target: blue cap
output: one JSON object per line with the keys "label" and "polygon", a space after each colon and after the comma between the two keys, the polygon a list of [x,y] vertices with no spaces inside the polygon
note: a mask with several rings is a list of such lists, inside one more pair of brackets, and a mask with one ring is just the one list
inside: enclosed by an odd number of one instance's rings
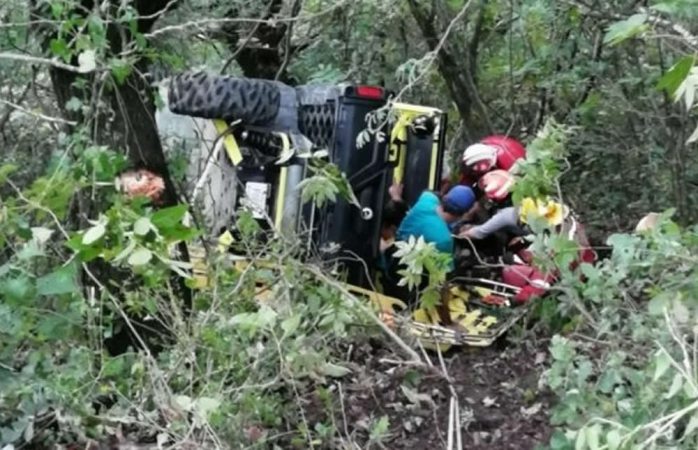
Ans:
{"label": "blue cap", "polygon": [[445,210],[450,213],[457,214],[463,214],[471,209],[471,208],[475,202],[475,195],[472,189],[468,186],[459,185],[450,189],[446,195],[444,196],[442,200]]}

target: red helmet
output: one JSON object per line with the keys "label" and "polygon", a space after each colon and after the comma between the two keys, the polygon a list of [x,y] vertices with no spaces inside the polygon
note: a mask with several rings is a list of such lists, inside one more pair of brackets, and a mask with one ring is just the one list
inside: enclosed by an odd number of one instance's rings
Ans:
{"label": "red helmet", "polygon": [[515,181],[513,176],[508,172],[504,170],[494,170],[487,173],[481,177],[478,183],[480,188],[485,194],[488,199],[497,202],[501,202],[509,195],[511,187]]}
{"label": "red helmet", "polygon": [[509,137],[501,135],[493,135],[482,139],[480,143],[497,148],[496,161],[496,168],[509,171],[514,165],[517,160],[524,159],[526,155],[526,151],[523,145],[518,141]]}

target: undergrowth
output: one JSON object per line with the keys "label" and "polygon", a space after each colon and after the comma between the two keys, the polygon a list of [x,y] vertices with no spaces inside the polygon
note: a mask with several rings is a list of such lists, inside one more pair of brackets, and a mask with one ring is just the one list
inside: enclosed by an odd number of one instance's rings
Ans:
{"label": "undergrowth", "polygon": [[[556,311],[548,311],[547,318],[554,318],[566,330],[553,338],[550,350],[553,362],[543,382],[559,396],[551,420],[558,430],[550,443],[552,449],[586,449],[695,448],[698,443],[698,377],[695,303],[698,231],[695,227],[683,231],[670,220],[668,211],[659,226],[651,232],[641,235],[616,234],[607,239],[613,254],[595,266],[584,264],[581,269],[585,279],[570,275],[562,278]],[[585,315],[581,315],[577,306],[584,307]]]}
{"label": "undergrowth", "polygon": [[[326,278],[324,268],[299,262],[298,246],[275,238],[259,240],[260,226],[244,210],[239,216],[242,249],[251,262],[243,267],[230,260],[224,246],[208,245],[206,279],[193,277],[191,264],[182,262],[176,253],[177,243],[196,244],[201,232],[192,227],[185,204],[156,210],[142,199],[125,199],[109,185],[124,162],[117,154],[103,149],[82,151],[74,164],[65,163],[22,190],[12,182],[13,167],[4,166],[0,179],[16,195],[2,198],[0,217],[0,244],[5,248],[0,273],[0,441],[21,448],[28,444],[49,448],[55,445],[86,445],[109,438],[122,442],[151,442],[159,445],[228,448],[290,448],[311,448],[331,443],[334,433],[321,433],[305,419],[306,396],[329,378],[346,376],[350,371],[338,359],[340,343],[367,335],[366,308],[355,307],[357,300]],[[106,206],[93,217],[83,217],[84,226],[71,230],[65,222],[77,199],[87,199]],[[195,294],[192,308],[183,302],[175,273],[184,278]],[[127,350],[119,355],[109,351],[110,342]],[[275,255],[264,263],[259,255]]]}

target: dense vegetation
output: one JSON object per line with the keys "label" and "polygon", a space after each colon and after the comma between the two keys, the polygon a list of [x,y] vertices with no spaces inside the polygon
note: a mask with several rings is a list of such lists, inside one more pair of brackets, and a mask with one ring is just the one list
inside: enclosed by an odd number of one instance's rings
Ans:
{"label": "dense vegetation", "polygon": [[[349,81],[386,85],[402,99],[449,111],[449,148],[454,162],[466,144],[492,132],[510,133],[530,145],[532,158],[518,189],[558,190],[584,221],[605,260],[570,271],[570,243],[561,237],[534,242],[542,262],[563,272],[553,295],[537,305],[532,327],[518,329],[509,345],[522,349],[543,342],[550,354],[535,367],[544,373],[536,391],[554,394],[546,420],[551,427],[539,446],[555,449],[695,448],[698,443],[698,333],[697,320],[698,262],[696,131],[693,110],[698,77],[694,56],[698,50],[698,1],[576,0],[268,0],[154,0],[148,1],[6,0],[0,4],[0,250],[0,443],[11,448],[85,447],[90,443],[143,443],[180,448],[403,448],[442,443],[446,422],[432,389],[446,382],[415,362],[422,357],[380,326],[371,311],[318,266],[298,262],[298,249],[278,237],[264,244],[277,258],[278,265],[233,270],[215,248],[210,254],[209,288],[192,292],[186,250],[174,258],[172,250],[204,234],[182,196],[187,191],[181,147],[160,138],[155,118],[158,82],[169,74],[191,68],[299,83]],[[114,189],[113,180],[122,169],[144,165],[166,179],[166,192],[161,206],[127,199]],[[397,424],[381,408],[355,413],[346,402],[370,401],[346,392],[347,381],[393,391],[391,402],[405,401]],[[666,211],[657,228],[644,234],[627,234],[648,211]],[[259,254],[254,221],[244,213],[239,218],[249,256]],[[253,302],[258,279],[274,287],[268,305]],[[383,341],[381,363],[369,367],[368,349]],[[399,439],[428,423],[430,440]],[[449,375],[467,384],[470,364]],[[401,383],[391,385],[396,366],[401,370]],[[521,417],[537,415],[533,405]],[[497,399],[485,397],[488,409]]]}

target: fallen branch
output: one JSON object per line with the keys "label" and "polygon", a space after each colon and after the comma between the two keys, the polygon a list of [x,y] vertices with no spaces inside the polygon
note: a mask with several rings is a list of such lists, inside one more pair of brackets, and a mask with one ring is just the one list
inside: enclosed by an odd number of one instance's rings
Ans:
{"label": "fallen branch", "polygon": [[437,346],[437,351],[438,357],[444,378],[447,380],[451,396],[449,420],[448,450],[453,450],[453,439],[455,434],[455,448],[459,450],[463,450],[462,443],[462,435],[460,427],[460,416],[459,412],[460,408],[459,403],[458,396],[453,384],[453,380],[448,373],[440,347]]}

